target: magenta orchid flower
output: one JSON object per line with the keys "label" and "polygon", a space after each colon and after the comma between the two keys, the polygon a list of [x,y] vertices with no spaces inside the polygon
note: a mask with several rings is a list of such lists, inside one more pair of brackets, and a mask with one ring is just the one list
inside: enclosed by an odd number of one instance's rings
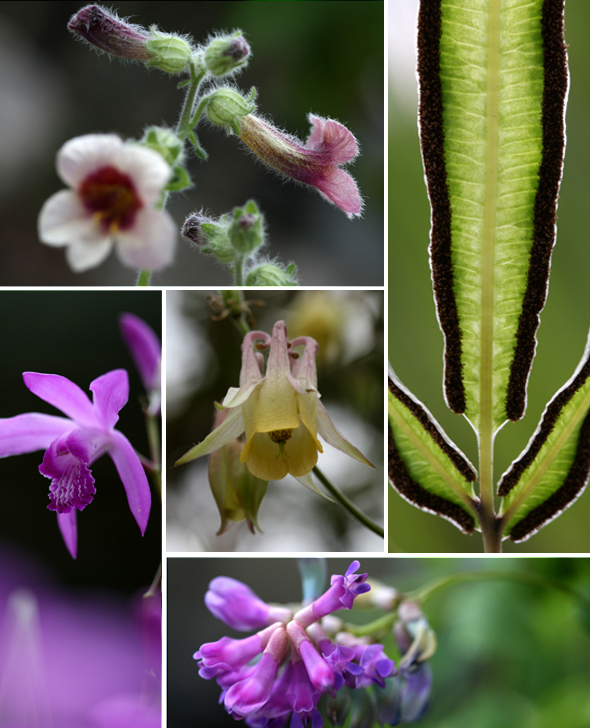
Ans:
{"label": "magenta orchid flower", "polygon": [[143,467],[129,440],[115,428],[119,412],[128,400],[129,392],[128,376],[126,370],[113,370],[94,380],[90,386],[93,396],[93,401],[75,384],[66,378],[58,375],[27,372],[23,374],[25,384],[31,392],[62,411],[67,417],[61,417],[37,413],[28,413],[0,420],[0,458],[40,450],[46,450],[39,471],[51,480],[48,508],[57,512],[58,524],[68,550],[75,559],[77,552],[77,529],[76,510],[83,510],[93,499],[95,488],[90,466],[103,454],[108,453],[115,465],[127,494],[129,505],[143,535],[147,525],[151,503],[150,489]]}
{"label": "magenta orchid flower", "polygon": [[[289,473],[307,487],[322,495],[313,483],[310,474],[323,450],[318,434],[329,444],[358,461],[373,467],[371,463],[335,428],[319,398],[316,364],[318,343],[310,337],[300,337],[289,341],[284,320],[274,324],[272,336],[260,331],[249,332],[244,338],[242,345],[242,364],[239,388],[230,388],[221,406],[230,410],[223,422],[207,438],[187,452],[176,464],[183,464],[219,449],[245,432],[245,442],[240,457],[252,474],[263,480],[280,480]],[[264,376],[262,350],[269,349],[268,362]],[[304,346],[304,351],[300,356],[294,348]]]}
{"label": "magenta orchid flower", "polygon": [[122,336],[132,357],[148,396],[149,403],[147,413],[153,415],[157,414],[160,410],[161,392],[161,367],[162,349],[160,341],[151,327],[138,317],[130,313],[123,313],[120,318],[120,326]]}
{"label": "magenta orchid flower", "polygon": [[305,145],[298,139],[279,130],[267,122],[252,114],[239,117],[240,139],[266,164],[276,171],[297,181],[317,189],[323,197],[342,209],[350,219],[361,215],[363,204],[356,182],[342,166],[359,156],[358,145],[353,134],[343,125],[333,119],[324,119],[309,113],[308,119],[313,128]]}

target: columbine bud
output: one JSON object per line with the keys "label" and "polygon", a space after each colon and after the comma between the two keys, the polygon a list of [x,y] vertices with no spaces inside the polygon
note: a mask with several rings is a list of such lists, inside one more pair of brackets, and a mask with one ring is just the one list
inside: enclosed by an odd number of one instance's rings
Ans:
{"label": "columbine bud", "polygon": [[239,119],[253,112],[255,108],[254,99],[257,92],[253,89],[247,99],[243,97],[238,93],[230,88],[224,87],[213,92],[208,98],[206,108],[206,112],[208,117],[212,123],[232,129],[239,136],[241,129]]}
{"label": "columbine bud", "polygon": [[182,72],[186,67],[189,61],[192,51],[188,42],[176,35],[158,31],[153,25],[151,31],[151,36],[146,43],[146,47],[153,57],[147,62],[147,66],[154,66],[168,73],[174,74]]}
{"label": "columbine bud", "polygon": [[146,43],[150,35],[146,29],[140,26],[123,21],[113,12],[97,5],[88,5],[73,15],[68,24],[68,29],[80,39],[100,50],[115,56],[132,60],[138,60],[146,62],[152,59],[153,55],[146,47]]}
{"label": "columbine bud", "polygon": [[264,263],[248,273],[246,284],[248,286],[298,286],[297,277],[296,264],[292,263],[285,269],[271,263]]}
{"label": "columbine bud", "polygon": [[[262,531],[257,521],[258,510],[266,491],[268,483],[252,475],[245,465],[240,462],[240,456],[244,443],[237,439],[210,454],[209,465],[209,483],[218,508],[220,513],[221,523],[216,535],[221,535],[227,531],[233,522],[247,521],[250,531],[254,534],[255,530]],[[222,422],[228,410],[216,413],[216,426]]]}
{"label": "columbine bud", "polygon": [[228,232],[230,222],[228,215],[224,215],[216,221],[207,217],[201,212],[193,212],[186,218],[181,231],[182,236],[201,247],[202,253],[216,256],[221,262],[230,263],[235,260],[235,251],[231,244]]}
{"label": "columbine bud", "polygon": [[243,37],[240,31],[233,36],[229,36],[213,40],[207,47],[205,51],[204,58],[207,69],[213,76],[223,76],[237,70],[245,65],[250,55],[250,48],[247,42]]}
{"label": "columbine bud", "polygon": [[235,208],[233,212],[233,220],[229,228],[229,236],[231,244],[236,251],[241,254],[252,252],[263,244],[264,240],[263,221],[263,217],[260,213],[256,204],[252,201],[248,201],[243,208]]}

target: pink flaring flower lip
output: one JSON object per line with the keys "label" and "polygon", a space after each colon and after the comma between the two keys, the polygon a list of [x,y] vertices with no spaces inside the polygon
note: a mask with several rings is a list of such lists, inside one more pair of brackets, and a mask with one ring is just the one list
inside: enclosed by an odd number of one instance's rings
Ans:
{"label": "pink flaring flower lip", "polygon": [[37,413],[28,413],[0,420],[0,457],[4,457],[45,450],[43,461],[39,468],[41,474],[51,479],[49,509],[57,513],[58,525],[69,552],[75,559],[77,552],[77,527],[76,510],[83,510],[93,499],[96,490],[90,467],[102,454],[108,454],[113,461],[126,491],[130,509],[142,533],[146,530],[151,504],[151,495],[147,478],[139,458],[128,439],[114,427],[119,418],[118,413],[128,400],[129,394],[128,376],[126,370],[113,370],[94,380],[90,385],[93,401],[75,384],[66,378],[58,375],[29,372],[22,374],[25,384],[29,390],[45,401],[61,410],[67,417],[61,417]]}
{"label": "pink flaring flower lip", "polygon": [[316,188],[322,196],[343,210],[350,219],[361,215],[363,204],[356,182],[341,166],[354,160],[359,154],[358,144],[354,136],[343,124],[331,119],[324,119],[309,113],[308,119],[312,127],[310,135],[304,144],[297,138],[280,131],[267,122],[252,114],[248,114],[239,118],[241,132],[239,136],[249,149],[266,164],[278,172],[304,184]]}

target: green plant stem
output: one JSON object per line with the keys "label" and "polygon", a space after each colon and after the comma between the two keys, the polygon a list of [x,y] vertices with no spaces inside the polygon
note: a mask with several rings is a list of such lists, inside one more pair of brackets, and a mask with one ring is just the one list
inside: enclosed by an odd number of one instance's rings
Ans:
{"label": "green plant stem", "polygon": [[384,530],[370,519],[363,513],[336,488],[316,466],[312,469],[314,473],[330,493],[350,514],[357,521],[380,537],[384,539]]}
{"label": "green plant stem", "polygon": [[150,285],[152,271],[148,269],[140,270],[137,281],[136,286],[141,287],[146,287]]}
{"label": "green plant stem", "polygon": [[235,286],[243,286],[243,269],[245,260],[245,256],[240,254],[236,254],[235,263]]}
{"label": "green plant stem", "polygon": [[161,459],[160,431],[159,428],[159,418],[147,412],[145,415],[146,428],[150,450],[151,460],[153,464],[153,468],[151,473],[153,482],[156,487],[161,499],[162,495]]}
{"label": "green plant stem", "polygon": [[189,88],[186,95],[181,114],[176,130],[176,134],[181,141],[185,140],[192,126],[192,111],[197,93],[201,82],[206,74],[206,70],[198,70],[194,61],[190,62],[190,70],[191,78]]}

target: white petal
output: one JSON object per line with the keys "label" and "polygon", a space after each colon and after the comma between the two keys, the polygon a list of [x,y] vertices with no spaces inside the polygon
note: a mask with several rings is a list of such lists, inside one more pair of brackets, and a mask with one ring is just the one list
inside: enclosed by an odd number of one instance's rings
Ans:
{"label": "white petal", "polygon": [[133,227],[127,231],[121,231],[117,233],[117,249],[120,259],[126,266],[139,270],[158,270],[170,264],[174,257],[177,235],[176,225],[172,217],[165,211],[154,210],[150,208],[144,208],[137,215]]}
{"label": "white petal", "polygon": [[91,236],[91,231],[95,226],[93,220],[88,215],[76,193],[69,190],[62,190],[49,198],[44,204],[41,210],[38,221],[38,232],[40,240],[48,245],[59,246],[67,245],[79,239]]}
{"label": "white petal", "polygon": [[120,171],[129,175],[133,180],[139,197],[144,204],[154,204],[158,199],[163,188],[172,176],[172,169],[159,153],[135,144],[127,143],[119,155],[114,166]]}
{"label": "white petal", "polygon": [[62,180],[72,188],[77,188],[87,175],[100,167],[110,165],[117,166],[116,161],[126,145],[117,135],[91,134],[71,139],[62,146],[57,155],[57,171]]}
{"label": "white petal", "polygon": [[70,266],[74,272],[81,272],[98,266],[107,258],[113,245],[113,240],[107,236],[100,239],[90,240],[81,239],[71,244],[66,251],[66,258]]}

